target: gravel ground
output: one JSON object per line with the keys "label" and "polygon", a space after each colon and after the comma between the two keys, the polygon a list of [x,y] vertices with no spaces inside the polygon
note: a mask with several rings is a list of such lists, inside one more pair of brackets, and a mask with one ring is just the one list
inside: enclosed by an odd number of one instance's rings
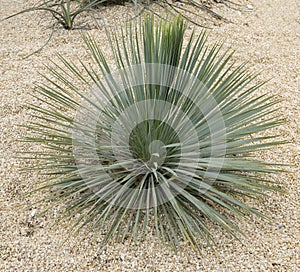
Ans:
{"label": "gravel ground", "polygon": [[[248,60],[254,71],[261,71],[261,79],[272,79],[262,90],[282,100],[278,107],[287,123],[273,130],[280,135],[292,143],[260,154],[265,160],[291,164],[290,171],[274,178],[286,190],[285,194],[272,193],[268,196],[252,203],[272,219],[269,223],[254,217],[247,221],[242,220],[236,222],[246,235],[238,242],[229,238],[216,227],[215,234],[217,245],[211,248],[203,247],[201,255],[192,252],[190,248],[183,245],[177,254],[165,247],[150,233],[140,245],[120,244],[110,245],[101,250],[97,249],[97,241],[88,230],[83,230],[79,237],[75,236],[63,243],[68,234],[68,220],[55,224],[61,206],[57,207],[42,217],[36,217],[35,213],[40,211],[45,207],[33,203],[38,199],[39,194],[29,197],[24,194],[33,189],[41,177],[35,174],[20,171],[21,167],[28,166],[28,163],[16,158],[17,152],[34,148],[28,144],[15,141],[27,134],[17,126],[31,120],[24,104],[35,102],[31,95],[34,84],[42,80],[39,73],[45,71],[44,64],[50,63],[50,59],[55,59],[55,54],[59,52],[69,59],[81,58],[86,59],[86,54],[79,30],[69,31],[58,29],[53,38],[44,50],[26,59],[24,57],[34,51],[46,41],[50,33],[48,17],[37,13],[25,14],[0,23],[0,78],[0,119],[0,271],[300,271],[300,242],[299,201],[300,139],[299,135],[300,129],[300,2],[296,0],[263,0],[250,2],[245,0],[249,10],[233,11],[221,5],[217,10],[233,22],[229,24],[221,23],[210,31],[210,41],[223,39],[225,48],[231,47],[237,50],[234,58],[238,61]],[[131,14],[135,11],[131,6],[103,8],[97,15],[101,14],[109,24],[115,24],[124,21],[124,14]],[[36,1],[0,0],[0,19],[21,9]],[[105,52],[108,47],[104,31],[97,31],[92,27],[88,32],[97,35]],[[77,22],[86,27],[93,26],[93,20],[86,18]]]}

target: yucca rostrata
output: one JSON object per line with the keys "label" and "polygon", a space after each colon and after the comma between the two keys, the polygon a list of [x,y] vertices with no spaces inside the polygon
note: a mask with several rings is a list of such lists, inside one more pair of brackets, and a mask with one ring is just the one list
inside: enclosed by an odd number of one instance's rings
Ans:
{"label": "yucca rostrata", "polygon": [[[234,215],[246,217],[250,214],[262,216],[259,211],[242,203],[242,199],[275,189],[267,179],[265,173],[275,173],[273,165],[257,160],[254,152],[280,143],[271,137],[262,133],[279,124],[280,120],[274,113],[273,100],[264,95],[256,95],[255,91],[263,84],[254,83],[255,75],[249,74],[244,64],[239,66],[232,64],[232,54],[222,51],[219,44],[207,49],[205,32],[197,36],[192,34],[183,50],[183,43],[186,26],[182,18],[178,17],[171,21],[156,20],[149,15],[139,26],[130,26],[118,36],[110,35],[110,42],[116,65],[112,67],[107,62],[99,44],[91,37],[85,35],[84,39],[95,65],[91,66],[81,63],[81,68],[60,56],[61,64],[54,64],[49,70],[52,79],[46,75],[46,84],[37,87],[36,97],[43,103],[32,107],[37,112],[36,121],[29,126],[36,134],[27,140],[41,144],[45,147],[35,157],[43,162],[36,167],[52,177],[41,188],[53,187],[61,193],[52,196],[66,202],[68,212],[79,214],[74,225],[79,228],[87,224],[106,229],[104,243],[108,242],[113,237],[121,241],[131,238],[135,241],[153,229],[158,236],[175,248],[181,240],[187,241],[196,249],[202,247],[197,238],[202,237],[206,242],[213,241],[213,229],[207,227],[207,222],[212,221],[234,236],[240,231],[230,219],[223,215],[224,208]],[[85,89],[80,88],[73,82],[81,82]]]}

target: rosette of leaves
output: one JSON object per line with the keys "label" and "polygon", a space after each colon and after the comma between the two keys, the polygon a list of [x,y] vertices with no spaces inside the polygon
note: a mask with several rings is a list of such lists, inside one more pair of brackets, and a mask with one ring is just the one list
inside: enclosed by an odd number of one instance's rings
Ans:
{"label": "rosette of leaves", "polygon": [[111,65],[106,59],[99,43],[92,37],[83,36],[94,65],[83,63],[76,65],[60,56],[60,61],[49,68],[49,76],[45,76],[46,83],[37,86],[35,96],[41,103],[30,107],[36,111],[34,122],[28,126],[35,134],[26,140],[43,145],[43,151],[33,153],[39,164],[34,168],[51,177],[38,189],[53,188],[50,198],[63,201],[70,216],[77,215],[74,225],[78,230],[88,224],[102,231],[104,245],[112,239],[119,241],[130,239],[136,242],[152,231],[175,249],[181,241],[188,242],[196,250],[201,248],[201,237],[207,243],[214,241],[214,229],[208,226],[212,222],[235,237],[241,232],[231,219],[236,215],[247,219],[251,214],[264,217],[258,210],[245,204],[247,199],[277,188],[267,179],[267,174],[279,172],[272,164],[256,159],[254,153],[281,143],[272,136],[266,136],[265,132],[281,122],[274,112],[274,98],[255,93],[264,83],[256,83],[256,75],[250,74],[244,64],[234,65],[231,53],[222,51],[222,47],[217,44],[211,47],[206,46],[207,35],[202,32],[199,36],[192,34],[187,40],[187,45],[183,47],[186,25],[182,18],[178,17],[170,21],[156,20],[151,16],[146,16],[144,21],[138,25],[130,25],[119,34],[108,35],[116,65]]}

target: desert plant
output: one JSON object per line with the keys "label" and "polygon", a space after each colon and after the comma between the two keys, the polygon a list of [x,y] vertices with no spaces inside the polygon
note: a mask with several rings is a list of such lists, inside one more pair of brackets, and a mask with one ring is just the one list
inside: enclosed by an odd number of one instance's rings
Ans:
{"label": "desert plant", "polygon": [[72,11],[71,4],[72,0],[51,0],[46,2],[44,1],[40,4],[34,7],[29,8],[16,13],[9,16],[2,20],[6,20],[19,15],[23,14],[27,12],[38,11],[45,11],[50,13],[56,20],[55,25],[60,25],[64,28],[68,30],[72,29],[74,25],[74,21],[78,15],[91,9],[95,5],[106,0],[98,1],[100,0],[89,1],[84,5],[76,6]]}
{"label": "desert plant", "polygon": [[271,164],[256,159],[253,155],[255,151],[266,149],[280,143],[271,136],[260,135],[280,123],[272,106],[277,103],[267,96],[254,94],[263,83],[254,83],[256,76],[248,72],[244,64],[237,66],[232,63],[232,53],[221,53],[221,47],[217,44],[210,48],[206,46],[207,35],[203,33],[198,36],[191,35],[184,50],[183,43],[186,26],[181,16],[171,21],[156,20],[149,15],[140,26],[130,26],[119,35],[115,34],[108,36],[115,59],[115,66],[108,63],[99,45],[94,38],[84,35],[84,40],[95,63],[93,67],[83,63],[80,67],[60,56],[60,63],[54,63],[49,69],[51,76],[44,76],[47,83],[37,86],[35,95],[42,103],[29,107],[35,111],[36,120],[27,126],[34,134],[28,141],[43,145],[43,151],[33,152],[35,158],[40,162],[34,169],[41,171],[50,177],[39,189],[53,188],[55,192],[50,198],[60,200],[67,204],[67,210],[70,216],[77,214],[74,226],[79,229],[88,224],[107,231],[103,240],[104,245],[113,238],[122,241],[131,237],[135,242],[151,229],[162,239],[176,248],[181,239],[190,243],[195,250],[201,248],[198,238],[202,237],[207,242],[213,241],[215,231],[207,225],[210,220],[235,237],[240,231],[227,214],[246,218],[252,214],[264,217],[258,210],[243,203],[245,198],[263,194],[267,190],[276,190],[276,186],[272,185],[265,174],[279,172]]}
{"label": "desert plant", "polygon": [[1,20],[2,21],[7,20],[11,18],[28,12],[37,11],[44,11],[49,13],[55,18],[55,22],[51,25],[52,31],[49,38],[43,46],[29,55],[29,56],[42,50],[50,41],[57,26],[61,25],[64,29],[69,30],[73,29],[75,20],[81,13],[89,11],[93,7],[101,2],[106,1],[107,0],[96,0],[90,1],[85,4],[79,4],[72,8],[71,5],[72,0],[52,0],[48,1],[44,1],[36,6],[26,9],[11,15]]}

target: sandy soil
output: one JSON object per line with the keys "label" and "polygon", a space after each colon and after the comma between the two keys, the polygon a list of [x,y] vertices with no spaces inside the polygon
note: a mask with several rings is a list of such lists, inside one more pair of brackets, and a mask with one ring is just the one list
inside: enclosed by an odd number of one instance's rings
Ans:
{"label": "sandy soil", "polygon": [[[62,243],[67,236],[68,220],[55,225],[60,206],[38,219],[34,214],[44,208],[43,204],[33,204],[39,195],[29,196],[24,195],[33,189],[41,178],[35,173],[21,172],[19,168],[28,166],[28,162],[15,158],[19,151],[32,149],[30,144],[16,141],[25,135],[26,131],[17,126],[31,120],[28,110],[24,107],[24,103],[34,103],[35,99],[31,96],[34,84],[43,80],[39,73],[45,71],[44,64],[50,63],[50,59],[56,59],[55,54],[60,53],[69,59],[81,58],[86,59],[87,55],[78,30],[70,31],[58,29],[50,43],[43,51],[24,60],[24,57],[35,50],[46,41],[50,32],[48,19],[43,14],[31,13],[0,23],[0,106],[0,271],[239,271],[300,271],[300,216],[299,212],[300,142],[300,2],[296,0],[242,1],[248,5],[248,11],[234,11],[222,6],[218,10],[233,22],[229,24],[222,23],[211,30],[210,37],[211,42],[222,38],[225,48],[231,47],[236,50],[235,59],[239,61],[249,60],[253,71],[261,71],[261,79],[272,79],[262,90],[282,100],[279,106],[280,112],[287,122],[273,131],[292,143],[273,149],[260,155],[269,161],[291,164],[290,172],[273,178],[286,190],[286,194],[270,193],[268,197],[255,202],[255,206],[271,218],[270,224],[254,217],[251,221],[236,222],[246,235],[240,242],[232,240],[216,229],[215,234],[217,245],[212,248],[203,248],[202,255],[192,252],[190,248],[183,246],[177,254],[160,244],[150,233],[138,247],[128,244],[116,244],[108,246],[103,250],[97,250],[97,242],[89,238],[90,234],[87,230],[79,237],[71,237],[66,243]],[[0,0],[0,19],[22,9],[35,1],[7,0]],[[108,23],[114,24],[123,21],[124,14],[133,12],[132,7],[124,7],[104,8],[101,13]],[[103,46],[103,50],[108,52],[108,44],[104,32],[91,29],[89,33],[97,35]],[[89,18],[78,20],[79,24],[85,25]]]}

